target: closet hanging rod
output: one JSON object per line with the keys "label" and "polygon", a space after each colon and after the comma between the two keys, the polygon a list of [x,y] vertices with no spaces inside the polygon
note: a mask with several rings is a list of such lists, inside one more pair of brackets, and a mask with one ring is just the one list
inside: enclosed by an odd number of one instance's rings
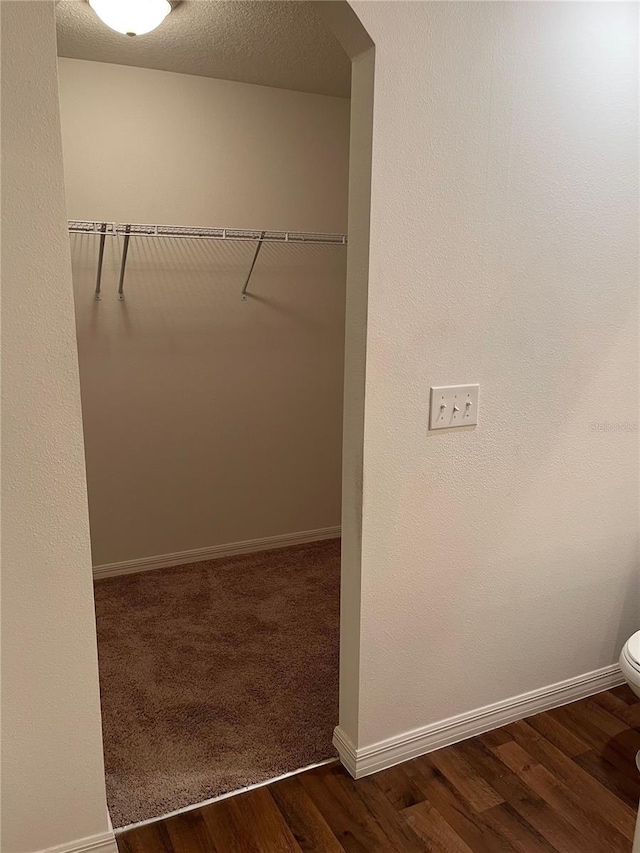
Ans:
{"label": "closet hanging rod", "polygon": [[112,236],[131,236],[223,240],[241,242],[265,242],[346,245],[348,241],[346,234],[332,234],[316,232],[276,231],[250,229],[208,228],[143,224],[123,224],[112,222],[99,222],[79,220],[68,220],[68,232]]}
{"label": "closet hanging rod", "polygon": [[106,231],[107,223],[102,223],[100,227],[100,240],[98,257],[96,281],[94,296],[95,300],[100,301],[101,299],[101,282],[103,262]]}

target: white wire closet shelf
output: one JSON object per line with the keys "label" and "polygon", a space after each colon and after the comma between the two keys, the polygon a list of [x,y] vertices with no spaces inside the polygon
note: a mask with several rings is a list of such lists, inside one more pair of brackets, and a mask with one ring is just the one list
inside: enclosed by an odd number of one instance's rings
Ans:
{"label": "white wire closet shelf", "polygon": [[246,301],[248,294],[247,289],[261,248],[264,242],[347,246],[347,234],[332,234],[316,232],[282,231],[247,229],[237,229],[149,224],[123,224],[111,222],[68,220],[69,233],[94,235],[100,238],[94,296],[96,300],[101,300],[101,283],[104,249],[106,237],[124,237],[123,242],[118,289],[118,300],[124,300],[124,281],[130,236],[154,238],[175,238],[233,241],[234,242],[255,242],[256,246],[248,273],[241,291],[241,298]]}

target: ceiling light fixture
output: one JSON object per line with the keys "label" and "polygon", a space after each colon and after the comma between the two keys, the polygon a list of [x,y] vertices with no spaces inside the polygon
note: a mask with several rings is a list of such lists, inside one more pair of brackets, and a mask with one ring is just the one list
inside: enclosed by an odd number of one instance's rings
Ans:
{"label": "ceiling light fixture", "polygon": [[169,0],[89,0],[89,4],[99,18],[109,27],[119,33],[131,36],[142,35],[147,33],[158,27],[171,11],[172,6]]}

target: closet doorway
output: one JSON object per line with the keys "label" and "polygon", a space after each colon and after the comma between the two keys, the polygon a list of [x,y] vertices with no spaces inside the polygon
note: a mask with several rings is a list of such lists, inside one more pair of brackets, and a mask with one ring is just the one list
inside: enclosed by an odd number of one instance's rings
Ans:
{"label": "closet doorway", "polygon": [[[130,826],[337,756],[331,742],[338,715],[341,470],[348,186],[350,61],[310,4],[255,2],[182,2],[145,41],[117,41],[85,3],[63,1],[57,4],[61,111],[89,495],[108,800],[114,827]],[[187,41],[191,48],[174,56],[164,48]]]}

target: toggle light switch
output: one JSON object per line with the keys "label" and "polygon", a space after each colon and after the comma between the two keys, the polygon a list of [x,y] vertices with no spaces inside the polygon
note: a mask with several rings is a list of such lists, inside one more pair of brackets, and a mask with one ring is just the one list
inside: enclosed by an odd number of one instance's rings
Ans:
{"label": "toggle light switch", "polygon": [[429,429],[431,430],[463,426],[477,425],[478,421],[479,395],[479,384],[471,384],[469,385],[439,386],[431,386],[430,412]]}

